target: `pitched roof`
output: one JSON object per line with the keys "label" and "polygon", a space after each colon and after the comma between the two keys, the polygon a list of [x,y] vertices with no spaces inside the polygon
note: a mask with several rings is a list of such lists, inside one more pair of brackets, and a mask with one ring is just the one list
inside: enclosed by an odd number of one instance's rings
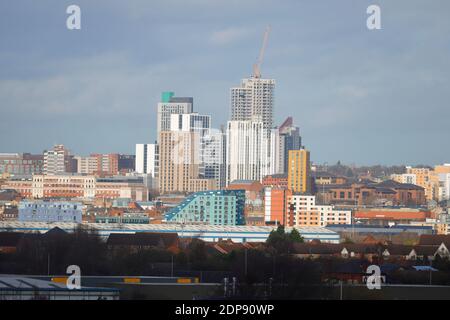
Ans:
{"label": "pitched roof", "polygon": [[423,190],[425,189],[417,185],[407,183],[403,183],[397,182],[393,180],[387,180],[373,185],[378,188],[385,188],[404,189],[410,189],[419,190]]}
{"label": "pitched roof", "polygon": [[216,250],[220,252],[220,253],[227,254],[231,252],[236,250],[251,249],[255,248],[258,245],[254,243],[243,242],[245,243],[240,243],[234,242],[230,240],[223,240],[215,243],[207,243],[207,246],[211,247]]}
{"label": "pitched roof", "polygon": [[107,242],[108,245],[138,246],[158,246],[162,245],[168,247],[175,244],[178,240],[178,233],[164,233],[148,232],[150,233],[142,232],[133,234],[119,233],[113,233],[109,235]]}
{"label": "pitched roof", "polygon": [[366,254],[373,253],[378,253],[379,249],[379,246],[377,245],[371,244],[357,243],[355,244],[344,244],[343,247],[345,247],[350,254],[351,252],[358,253],[362,253]]}
{"label": "pitched roof", "polygon": [[404,245],[390,244],[384,249],[387,249],[390,255],[400,255],[405,256],[412,252],[413,246]]}
{"label": "pitched roof", "polygon": [[415,252],[420,256],[425,255],[430,256],[434,255],[437,251],[439,247],[439,245],[430,245],[422,246],[424,245],[419,245],[414,247]]}
{"label": "pitched roof", "polygon": [[433,245],[439,245],[443,243],[448,247],[450,248],[450,235],[421,235],[419,239],[419,241],[418,245],[424,245],[422,246]]}
{"label": "pitched roof", "polygon": [[369,235],[363,239],[362,243],[367,244],[375,244],[379,243],[379,241],[375,239],[372,235]]}
{"label": "pitched roof", "polygon": [[293,252],[291,253],[298,254],[340,254],[343,248],[343,246],[339,244],[321,243],[316,244],[306,243],[295,243],[293,246]]}

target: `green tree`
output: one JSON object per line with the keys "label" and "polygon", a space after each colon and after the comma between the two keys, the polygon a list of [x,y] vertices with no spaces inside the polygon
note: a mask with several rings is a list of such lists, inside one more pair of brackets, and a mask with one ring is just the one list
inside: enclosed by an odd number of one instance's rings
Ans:
{"label": "green tree", "polygon": [[267,245],[273,249],[274,249],[277,254],[284,254],[289,253],[294,243],[301,243],[305,241],[298,231],[294,227],[290,233],[286,233],[284,226],[279,225],[276,230],[272,230],[266,242]]}
{"label": "green tree", "polygon": [[304,239],[300,234],[297,229],[293,228],[289,235],[289,240],[293,243],[303,243],[304,241]]}

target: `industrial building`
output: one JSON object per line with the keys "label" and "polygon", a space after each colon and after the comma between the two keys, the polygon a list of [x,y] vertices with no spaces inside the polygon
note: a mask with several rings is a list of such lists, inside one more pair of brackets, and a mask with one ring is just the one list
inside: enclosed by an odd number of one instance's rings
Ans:
{"label": "industrial building", "polygon": [[[27,277],[12,275],[0,275],[0,300],[119,300],[119,296],[120,290],[115,288],[82,287],[78,289],[71,290],[63,283],[56,281],[48,281]],[[60,279],[65,280],[65,277]]]}
{"label": "industrial building", "polygon": [[[271,231],[275,229],[275,226],[220,226],[185,224],[116,224],[91,223],[83,225],[96,230],[101,237],[107,237],[112,233],[130,233],[147,232],[170,233],[177,233],[180,238],[195,238],[207,241],[215,241],[231,239],[234,242],[265,242]],[[0,221],[0,231],[29,232],[37,232],[44,233],[56,227],[68,232],[71,232],[81,224],[74,223],[62,222],[55,223],[33,222]],[[316,239],[328,243],[340,243],[340,235],[335,231],[327,228],[315,227],[300,227],[296,229],[307,242]],[[288,233],[292,228],[285,228]]]}

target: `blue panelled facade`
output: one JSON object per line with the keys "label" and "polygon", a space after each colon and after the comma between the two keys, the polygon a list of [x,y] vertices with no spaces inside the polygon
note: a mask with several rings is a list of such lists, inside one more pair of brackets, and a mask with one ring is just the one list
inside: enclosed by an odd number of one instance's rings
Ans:
{"label": "blue panelled facade", "polygon": [[244,212],[245,202],[245,190],[215,190],[211,191],[204,191],[195,193],[190,195],[180,204],[165,214],[166,222],[189,223],[197,222],[212,225],[222,225],[229,226],[245,224]]}

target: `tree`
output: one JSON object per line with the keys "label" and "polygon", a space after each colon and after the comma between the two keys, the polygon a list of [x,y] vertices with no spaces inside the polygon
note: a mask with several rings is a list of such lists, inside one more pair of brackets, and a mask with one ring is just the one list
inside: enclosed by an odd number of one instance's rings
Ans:
{"label": "tree", "polygon": [[280,225],[276,230],[272,230],[266,242],[268,246],[273,248],[278,254],[283,254],[288,253],[292,247],[294,243],[301,243],[305,241],[298,231],[294,227],[290,233],[286,233],[284,226]]}
{"label": "tree", "polygon": [[289,240],[294,243],[303,243],[304,241],[304,239],[300,234],[297,229],[293,228],[289,235]]}

